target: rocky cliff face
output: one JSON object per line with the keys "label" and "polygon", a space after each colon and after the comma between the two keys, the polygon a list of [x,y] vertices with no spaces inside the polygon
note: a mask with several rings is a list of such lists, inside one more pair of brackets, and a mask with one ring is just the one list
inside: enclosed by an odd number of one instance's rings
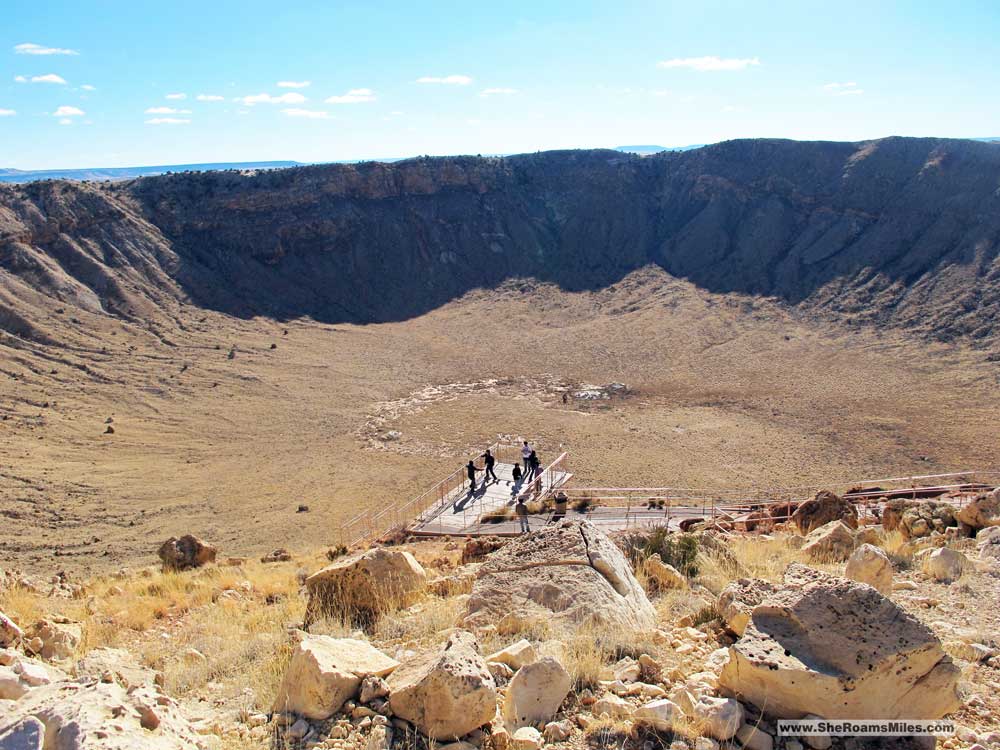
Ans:
{"label": "rocky cliff face", "polygon": [[603,286],[651,262],[712,291],[766,295],[859,322],[911,328],[937,338],[997,339],[1000,327],[1000,146],[970,141],[892,138],[864,143],[806,143],[771,140],[732,141],[694,151],[643,158],[611,151],[562,151],[498,158],[460,157],[417,159],[397,163],[317,166],[249,174],[230,172],[168,175],[109,185],[50,182],[0,188],[0,326],[30,336],[30,324],[18,321],[18,302],[35,295],[127,316],[147,316],[168,297],[237,315],[312,316],[320,320],[364,322],[401,319],[425,312],[475,287],[491,287],[511,277],[530,276],[576,290]]}

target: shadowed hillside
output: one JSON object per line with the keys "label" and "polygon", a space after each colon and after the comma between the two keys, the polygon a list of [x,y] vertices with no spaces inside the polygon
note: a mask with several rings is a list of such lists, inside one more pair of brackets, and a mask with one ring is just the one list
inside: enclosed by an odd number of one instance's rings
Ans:
{"label": "shadowed hillside", "polygon": [[767,140],[732,141],[688,152],[664,153],[645,158],[613,151],[563,151],[500,158],[460,157],[414,159],[391,164],[329,165],[246,174],[231,172],[166,175],[106,186],[47,182],[0,188],[0,267],[6,281],[1,324],[11,332],[30,333],[27,289],[124,317],[149,315],[164,295],[237,316],[311,317],[326,322],[396,321],[422,314],[477,287],[493,287],[512,277],[534,277],[572,291],[602,288],[652,263],[709,291],[764,295],[859,322],[910,328],[939,339],[993,339],[997,336],[1000,233],[1000,150],[995,144],[953,140],[892,138],[858,144]]}

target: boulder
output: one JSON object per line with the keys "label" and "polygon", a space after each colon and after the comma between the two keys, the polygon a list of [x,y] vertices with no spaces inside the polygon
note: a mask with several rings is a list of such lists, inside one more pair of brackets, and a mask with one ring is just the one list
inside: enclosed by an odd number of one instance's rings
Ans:
{"label": "boulder", "polygon": [[979,495],[971,500],[955,514],[957,521],[965,524],[974,530],[994,526],[1000,526],[1000,487],[989,493]]}
{"label": "boulder", "polygon": [[205,748],[207,744],[180,712],[174,701],[160,693],[156,688],[142,687],[127,691],[115,682],[76,683],[60,682],[34,689],[18,701],[0,722],[0,737],[31,716],[43,725],[46,739],[44,746],[60,750],[190,750],[194,748]]}
{"label": "boulder", "polygon": [[899,718],[936,719],[958,708],[957,684],[959,671],[929,628],[875,589],[844,578],[828,575],[795,563],[786,570],[784,586],[755,608],[742,637],[731,648],[719,679],[720,689],[765,709],[768,714],[781,718],[801,718],[810,713],[828,718],[889,719]]}
{"label": "boulder", "polygon": [[66,673],[59,669],[43,662],[33,659],[18,652],[5,652],[13,655],[8,658],[4,658],[5,665],[0,666],[0,699],[15,700],[26,694],[35,688],[58,682],[66,681],[70,678]]}
{"label": "boulder", "polygon": [[728,630],[737,635],[742,635],[750,616],[751,610],[776,590],[774,584],[761,579],[742,578],[728,584],[719,595],[717,607],[722,620]]}
{"label": "boulder", "polygon": [[884,595],[888,595],[892,588],[893,569],[890,560],[884,551],[870,544],[862,544],[853,552],[848,561],[845,572],[846,577],[852,580],[870,585]]}
{"label": "boulder", "polygon": [[836,520],[815,529],[807,537],[802,549],[811,559],[824,562],[842,562],[848,559],[854,549],[855,543],[854,533],[850,527],[842,521]]}
{"label": "boulder", "polygon": [[521,667],[514,675],[509,684],[503,702],[502,710],[504,719],[510,728],[549,722],[555,715],[572,687],[572,677],[557,659],[550,657],[546,657]]}
{"label": "boulder", "polygon": [[11,619],[0,610],[0,648],[4,648],[17,642],[23,637],[23,632],[19,626]]}
{"label": "boulder", "polygon": [[743,724],[736,733],[736,737],[742,745],[745,750],[772,750],[774,742],[772,736],[757,726],[747,724]]}
{"label": "boulder", "polygon": [[560,743],[566,741],[572,736],[574,729],[572,722],[567,719],[557,722],[550,722],[544,727],[543,736],[544,740],[548,743]]}
{"label": "boulder", "polygon": [[501,663],[506,665],[515,670],[519,669],[525,665],[535,661],[537,657],[533,645],[525,639],[521,639],[507,647],[486,657],[487,663]]}
{"label": "boulder", "polygon": [[162,544],[159,549],[158,554],[162,562],[164,569],[178,571],[201,567],[207,564],[216,562],[217,549],[191,534],[178,538],[172,537]]}
{"label": "boulder", "polygon": [[597,700],[592,707],[592,712],[595,717],[606,716],[613,719],[621,719],[630,717],[634,710],[634,706],[623,698],[612,693],[608,693]]}
{"label": "boulder", "polygon": [[731,698],[703,695],[694,702],[692,709],[692,719],[703,733],[720,740],[729,740],[735,735],[744,722],[745,712],[742,705],[738,701]]}
{"label": "boulder", "polygon": [[942,547],[932,551],[923,558],[922,568],[925,573],[940,582],[950,582],[958,579],[971,563],[962,553],[947,547]]}
{"label": "boulder", "polygon": [[356,694],[364,678],[370,676],[385,677],[398,667],[398,663],[381,652],[365,641],[346,638],[340,639],[319,635],[304,635],[296,645],[280,686],[274,706],[275,711],[292,712],[313,720],[325,720],[340,710],[344,703]]}
{"label": "boulder", "polygon": [[35,623],[26,630],[26,638],[30,642],[37,638],[42,644],[36,653],[44,659],[60,661],[70,659],[74,656],[82,638],[82,628],[81,624],[62,619],[42,620]]}
{"label": "boulder", "polygon": [[678,706],[668,699],[658,699],[644,704],[635,710],[632,718],[637,722],[648,726],[659,732],[668,732],[673,730],[675,725],[684,714]]}
{"label": "boulder", "polygon": [[436,740],[455,740],[492,720],[496,713],[497,690],[492,676],[478,651],[478,645],[473,635],[465,631],[455,631],[442,648],[407,663],[394,671],[388,680],[390,692],[389,703],[394,715],[412,723],[425,735]]}
{"label": "boulder", "polygon": [[528,535],[523,535],[493,554],[483,563],[469,599],[464,624],[468,627],[496,627],[502,632],[516,631],[534,622],[566,627],[589,625],[631,631],[652,630],[656,623],[656,613],[623,554],[606,535],[587,521],[564,521]]}
{"label": "boulder", "polygon": [[858,515],[854,504],[828,491],[820,491],[811,499],[800,504],[792,514],[791,519],[802,535],[807,536],[815,530],[834,521],[842,521],[851,529],[856,529],[858,525]]}
{"label": "boulder", "polygon": [[410,552],[380,547],[344,557],[308,577],[305,581],[309,596],[306,618],[307,625],[322,615],[337,614],[368,616],[409,606],[426,583],[428,574]]}
{"label": "boulder", "polygon": [[644,561],[643,568],[649,580],[653,581],[656,588],[662,590],[687,588],[687,581],[683,575],[672,566],[663,562],[659,555],[652,555]]}
{"label": "boulder", "polygon": [[512,734],[512,746],[513,750],[540,750],[544,743],[543,737],[539,731],[533,727],[527,726],[519,729]]}

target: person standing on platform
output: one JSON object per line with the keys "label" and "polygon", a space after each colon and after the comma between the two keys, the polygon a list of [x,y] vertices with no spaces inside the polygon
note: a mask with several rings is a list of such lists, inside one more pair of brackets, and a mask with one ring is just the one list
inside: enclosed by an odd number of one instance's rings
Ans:
{"label": "person standing on platform", "polygon": [[515,508],[515,512],[519,520],[521,533],[526,533],[530,532],[528,514],[528,510],[523,498],[518,498]]}
{"label": "person standing on platform", "polygon": [[477,469],[472,459],[470,460],[466,467],[467,475],[470,482],[470,486],[469,491],[471,495],[476,491],[476,475]]}
{"label": "person standing on platform", "polygon": [[484,459],[485,467],[485,472],[484,483],[491,478],[495,482],[500,482],[494,471],[495,458],[488,448],[481,457]]}

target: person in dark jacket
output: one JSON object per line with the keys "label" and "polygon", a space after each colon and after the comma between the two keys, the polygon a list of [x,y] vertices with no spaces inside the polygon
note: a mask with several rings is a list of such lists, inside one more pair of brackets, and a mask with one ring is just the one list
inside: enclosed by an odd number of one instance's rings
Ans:
{"label": "person in dark jacket", "polygon": [[495,458],[488,448],[481,457],[484,459],[485,467],[485,473],[484,482],[491,478],[495,482],[500,481],[494,471]]}
{"label": "person in dark jacket", "polygon": [[540,461],[536,452],[532,450],[528,459],[530,478],[534,478],[539,473],[540,467]]}
{"label": "person in dark jacket", "polygon": [[467,475],[470,482],[469,492],[474,493],[476,489],[476,473],[478,470],[474,464],[473,460],[470,460],[466,466]]}

